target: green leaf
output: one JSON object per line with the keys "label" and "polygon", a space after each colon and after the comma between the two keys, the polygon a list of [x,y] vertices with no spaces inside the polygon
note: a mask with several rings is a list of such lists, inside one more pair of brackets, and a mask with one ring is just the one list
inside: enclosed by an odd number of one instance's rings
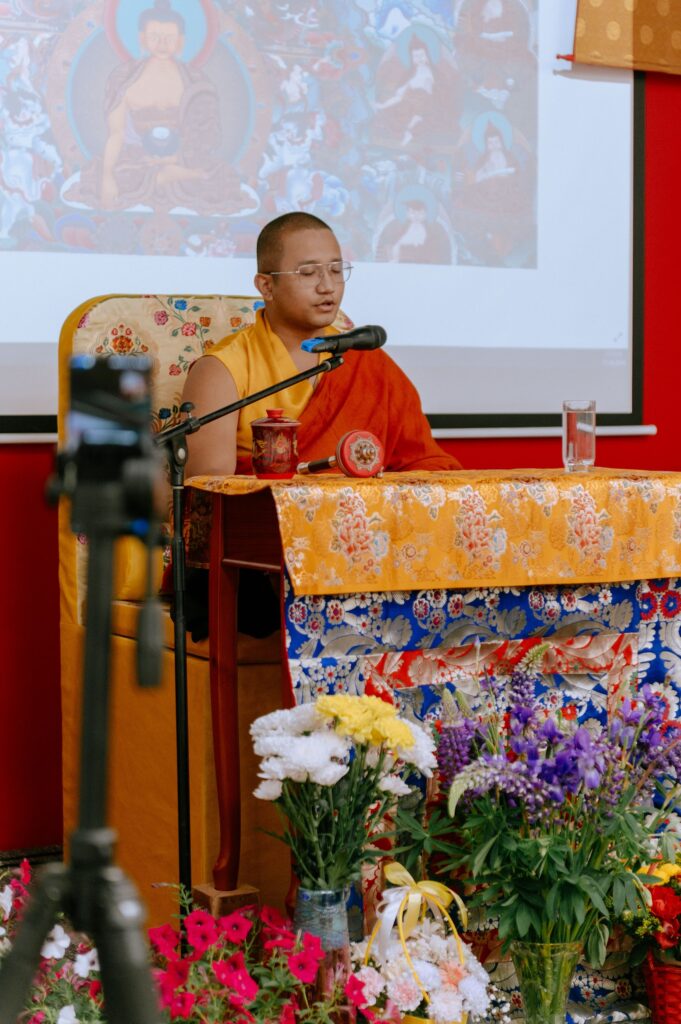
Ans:
{"label": "green leaf", "polygon": [[476,878],[480,873],[488,854],[496,842],[498,837],[493,836],[478,850],[472,862],[471,870],[474,878]]}
{"label": "green leaf", "polygon": [[609,917],[609,912],[602,895],[599,887],[595,880],[591,876],[583,875],[579,879],[577,884],[581,890],[587,894],[595,907],[607,918]]}
{"label": "green leaf", "polygon": [[613,888],[613,901],[615,916],[620,917],[624,909],[626,898],[626,887],[624,881],[618,877],[614,879]]}
{"label": "green leaf", "polygon": [[454,817],[459,800],[468,788],[469,783],[466,778],[461,778],[457,781],[456,779],[452,784],[449,794],[448,803],[448,812],[451,817]]}
{"label": "green leaf", "polygon": [[532,921],[531,913],[526,905],[521,903],[517,906],[515,917],[517,932],[520,938],[522,938],[527,935]]}

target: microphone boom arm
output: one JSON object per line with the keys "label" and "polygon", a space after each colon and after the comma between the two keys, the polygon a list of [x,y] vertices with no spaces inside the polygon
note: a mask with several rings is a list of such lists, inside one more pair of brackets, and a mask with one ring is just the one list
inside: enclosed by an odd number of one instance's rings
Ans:
{"label": "microphone boom arm", "polygon": [[[186,435],[196,432],[204,425],[309,378],[338,368],[344,362],[341,354],[335,354],[313,367],[251,395],[199,417],[193,418],[190,409],[183,423],[154,435],[155,444],[165,446],[172,490],[173,530],[171,539],[173,586],[175,601],[174,632],[175,678],[176,762],[178,797],[178,830],[179,882],[186,890],[191,891],[191,837],[189,783],[189,747],[186,633],[186,618],[184,604],[185,572],[185,555],[182,529],[184,514],[184,468],[187,457],[187,447],[183,440]],[[238,837],[236,838],[236,851],[222,868],[227,878],[224,889],[231,890],[236,889],[238,874]],[[221,857],[226,847],[222,824],[220,829]]]}

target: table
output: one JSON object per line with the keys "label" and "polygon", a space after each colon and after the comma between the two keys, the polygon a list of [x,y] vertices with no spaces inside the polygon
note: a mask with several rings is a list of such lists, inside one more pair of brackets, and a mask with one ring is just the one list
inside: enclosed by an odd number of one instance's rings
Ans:
{"label": "table", "polygon": [[602,717],[617,692],[644,679],[666,688],[671,713],[676,714],[681,677],[681,592],[675,579],[681,572],[681,474],[602,469],[583,474],[526,470],[385,475],[382,479],[356,480],[334,475],[271,482],[248,477],[194,478],[187,482],[213,511],[210,539],[205,518],[197,516],[193,558],[210,565],[210,644],[213,724],[222,843],[214,872],[216,888],[233,889],[238,872],[239,820],[238,731],[236,727],[236,580],[240,565],[285,572],[283,576],[286,659],[291,686],[289,700],[308,700],[328,690],[386,693],[419,718],[435,717],[444,687],[460,685],[484,670],[504,671],[540,643],[546,694],[581,718]]}

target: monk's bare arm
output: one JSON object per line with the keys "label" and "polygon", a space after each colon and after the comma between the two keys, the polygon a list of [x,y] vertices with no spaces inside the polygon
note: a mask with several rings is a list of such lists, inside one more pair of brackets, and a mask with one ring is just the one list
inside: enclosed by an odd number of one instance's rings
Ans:
{"label": "monk's bare arm", "polygon": [[[205,425],[197,432],[188,436],[188,459],[185,476],[208,475],[229,475],[234,473],[236,462],[236,438],[238,413],[234,413]],[[194,403],[193,416],[198,417],[223,407],[237,400],[239,396],[232,375],[216,357],[203,356],[193,365],[188,375],[183,392],[182,400]]]}

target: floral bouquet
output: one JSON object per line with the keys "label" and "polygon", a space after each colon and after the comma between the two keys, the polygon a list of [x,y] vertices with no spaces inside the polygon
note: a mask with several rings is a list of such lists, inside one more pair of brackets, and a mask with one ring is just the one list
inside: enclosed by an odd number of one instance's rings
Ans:
{"label": "floral bouquet", "polygon": [[[440,883],[425,881],[417,883],[398,863],[386,867],[386,877],[399,885],[384,892],[378,923],[370,939],[351,945],[353,970],[345,990],[367,1021],[404,1020],[429,1020],[444,1024],[466,1020],[469,1014],[486,1017],[489,1005],[487,990],[488,976],[469,947],[462,942],[446,909],[455,897],[451,890]],[[429,909],[433,917],[426,916]]]}
{"label": "floral bouquet", "polygon": [[508,945],[513,939],[534,943],[581,943],[591,964],[602,965],[612,927],[627,908],[635,913],[645,910],[648,895],[637,869],[669,848],[671,841],[664,828],[677,787],[681,765],[681,732],[667,718],[663,699],[645,685],[634,699],[621,698],[603,728],[594,722],[585,727],[541,707],[535,696],[535,675],[530,667],[514,670],[504,697],[497,679],[488,677],[481,682],[490,714],[474,715],[462,701],[453,717],[442,725],[437,752],[441,783],[449,790],[449,811],[454,820],[450,839],[438,838],[438,849],[445,852],[446,866],[479,888],[469,902],[498,919],[499,936]]}
{"label": "floral bouquet", "polygon": [[626,929],[634,938],[634,947],[631,957],[632,964],[638,964],[650,953],[659,961],[681,964],[681,867],[680,863],[659,862],[649,866],[642,874],[648,896],[646,906],[624,911],[623,920]]}
{"label": "floral bouquet", "polygon": [[262,780],[255,791],[256,797],[274,801],[288,822],[281,837],[291,848],[295,870],[302,887],[309,890],[340,890],[359,877],[362,862],[376,858],[380,851],[369,849],[372,836],[389,806],[400,796],[411,792],[404,775],[415,770],[428,777],[435,767],[434,742],[422,727],[402,720],[393,706],[374,696],[333,695],[320,697],[316,702],[269,714],[256,720],[250,728],[255,751],[261,758],[259,774]]}
{"label": "floral bouquet", "polygon": [[[242,1024],[330,1024],[335,1021],[342,993],[337,990],[317,999],[313,985],[323,953],[318,937],[294,932],[277,911],[266,907],[259,911],[249,907],[217,919],[202,910],[193,910],[184,916],[180,930],[168,924],[150,929],[151,963],[164,1022],[184,1021],[193,1024],[225,1024],[233,1021]],[[74,933],[62,916],[42,947],[39,966],[26,1011],[20,1017],[22,1024],[105,1024],[107,1018],[96,950],[88,939]],[[12,877],[0,890],[0,956],[9,950],[27,898],[31,871],[25,861],[18,877]]]}

